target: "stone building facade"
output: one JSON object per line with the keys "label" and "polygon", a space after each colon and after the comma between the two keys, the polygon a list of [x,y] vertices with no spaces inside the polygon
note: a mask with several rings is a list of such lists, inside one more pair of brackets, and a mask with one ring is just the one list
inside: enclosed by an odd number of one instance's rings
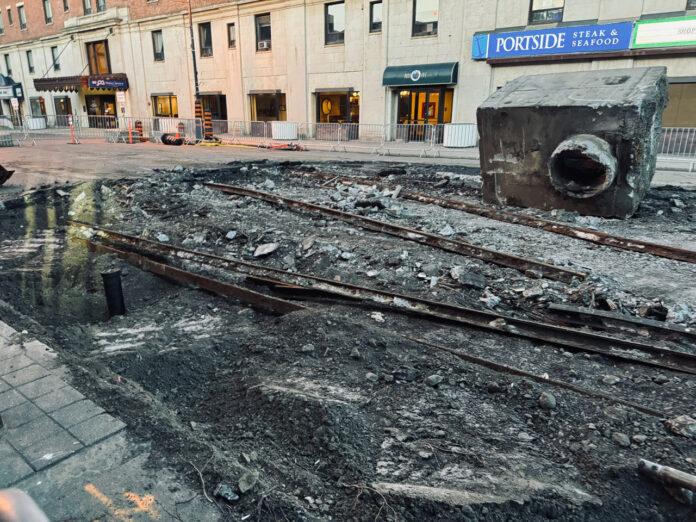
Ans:
{"label": "stone building facade", "polygon": [[[666,65],[669,72],[671,103],[665,114],[665,125],[696,127],[696,0],[234,0],[229,2],[190,0],[200,97],[215,119],[369,124],[475,122],[475,109],[494,89],[523,74]],[[193,117],[195,96],[194,65],[190,45],[189,3],[185,0],[14,0],[0,9],[0,117],[55,115]],[[537,42],[569,44],[573,33],[583,35],[571,42],[588,48],[540,49]],[[611,31],[630,31],[613,44]],[[638,26],[649,36],[634,37]]]}

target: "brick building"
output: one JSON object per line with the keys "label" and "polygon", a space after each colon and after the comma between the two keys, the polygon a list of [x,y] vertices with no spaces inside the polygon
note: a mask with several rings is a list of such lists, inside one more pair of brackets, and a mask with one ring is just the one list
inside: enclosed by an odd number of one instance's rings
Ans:
{"label": "brick building", "polygon": [[[237,0],[223,3],[213,0],[191,0],[196,62],[201,100],[215,119],[376,124],[474,122],[476,107],[496,88],[521,74],[657,65],[667,65],[672,103],[664,116],[667,125],[696,127],[696,0]],[[64,124],[70,114],[94,117],[125,114],[140,117],[192,117],[195,94],[194,65],[190,49],[188,1],[184,0],[28,0],[13,2],[0,10],[0,119],[38,118],[55,115]]]}

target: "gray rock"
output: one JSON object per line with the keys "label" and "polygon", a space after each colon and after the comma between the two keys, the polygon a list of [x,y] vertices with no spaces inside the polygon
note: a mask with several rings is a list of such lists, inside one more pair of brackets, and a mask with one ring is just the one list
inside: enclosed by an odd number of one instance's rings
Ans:
{"label": "gray rock", "polygon": [[434,263],[429,263],[422,266],[421,270],[426,276],[430,277],[435,276],[439,276],[440,274],[440,269],[438,265]]}
{"label": "gray rock", "polygon": [[499,383],[495,381],[490,381],[486,383],[487,392],[492,393],[501,393],[505,391],[505,387]]}
{"label": "gray rock", "polygon": [[689,321],[693,319],[693,315],[687,305],[683,304],[679,304],[671,308],[668,312],[667,317],[667,321],[675,323],[683,323]]}
{"label": "gray rock", "polygon": [[667,427],[674,433],[689,438],[696,437],[696,419],[693,418],[687,415],[682,415],[675,418],[667,420],[666,423]]}
{"label": "gray rock", "polygon": [[252,490],[256,484],[259,476],[257,471],[251,471],[249,472],[245,472],[240,478],[238,482],[238,489],[240,493],[244,494]]}
{"label": "gray rock", "polygon": [[448,224],[447,225],[438,231],[439,235],[447,237],[451,236],[455,234],[455,230]]}
{"label": "gray rock", "polygon": [[501,301],[500,298],[488,292],[485,297],[479,298],[479,301],[483,303],[486,307],[492,309],[499,305]]}
{"label": "gray rock", "polygon": [[435,387],[441,383],[444,379],[442,376],[436,374],[428,376],[425,380],[425,384],[429,385],[427,386]]}
{"label": "gray rock", "polygon": [[647,436],[642,434],[636,434],[631,437],[633,441],[640,444],[644,443],[647,439]]}
{"label": "gray rock", "polygon": [[225,499],[229,502],[234,502],[238,501],[240,497],[233,491],[231,487],[225,484],[219,483],[213,492],[214,496]]}
{"label": "gray rock", "polygon": [[603,383],[607,385],[614,385],[622,381],[619,377],[612,375],[605,375],[602,380]]}
{"label": "gray rock", "polygon": [[178,164],[174,167],[173,167],[172,171],[177,172],[181,172],[185,169],[182,167],[183,166]]}
{"label": "gray rock", "polygon": [[341,202],[339,201],[343,200],[343,195],[339,192],[334,192],[331,196],[332,201],[337,202]]}
{"label": "gray rock", "polygon": [[539,398],[539,404],[542,408],[548,410],[556,408],[556,399],[554,395],[548,392],[543,392]]}
{"label": "gray rock", "polygon": [[533,436],[525,432],[521,432],[519,433],[518,434],[518,439],[522,441],[528,442],[533,440],[534,438]]}
{"label": "gray rock", "polygon": [[159,233],[157,236],[157,240],[161,242],[169,242],[170,239],[169,236],[163,233]]}
{"label": "gray rock", "polygon": [[357,360],[358,358],[359,360],[361,356],[359,351],[357,347],[353,347],[350,353],[350,357]]}
{"label": "gray rock", "polygon": [[366,379],[371,382],[376,382],[379,380],[379,376],[371,372],[367,372],[365,376]]}
{"label": "gray rock", "polygon": [[310,353],[315,351],[315,348],[313,344],[309,343],[305,344],[299,349],[299,352],[304,353]]}
{"label": "gray rock", "polygon": [[618,432],[614,432],[611,437],[613,441],[617,444],[622,447],[629,447],[630,445],[630,440],[628,436],[626,434]]}
{"label": "gray rock", "polygon": [[455,266],[450,271],[450,276],[464,286],[481,289],[484,289],[487,285],[487,281],[485,277],[470,271],[461,266]]}
{"label": "gray rock", "polygon": [[295,265],[295,257],[290,254],[286,255],[282,259],[283,264],[290,267]]}
{"label": "gray rock", "polygon": [[270,254],[278,249],[279,245],[278,243],[269,243],[260,245],[256,248],[254,253],[254,257],[260,257],[265,256]]}
{"label": "gray rock", "polygon": [[340,258],[343,260],[349,260],[353,258],[354,256],[355,255],[349,252],[343,252],[340,254]]}
{"label": "gray rock", "polygon": [[235,231],[230,231],[226,234],[226,238],[229,240],[232,240],[236,238],[237,234],[237,232]]}
{"label": "gray rock", "polygon": [[394,376],[390,374],[386,374],[384,377],[384,381],[390,383],[394,381]]}
{"label": "gray rock", "polygon": [[275,184],[272,180],[268,179],[266,179],[263,184],[263,187],[268,190],[272,190],[275,189],[276,185]]}
{"label": "gray rock", "polygon": [[658,384],[664,384],[670,381],[670,378],[663,374],[658,374],[657,376],[653,377],[653,381]]}
{"label": "gray rock", "polygon": [[676,198],[672,198],[671,200],[670,198],[670,204],[674,207],[683,208],[685,207],[685,203],[680,199]]}

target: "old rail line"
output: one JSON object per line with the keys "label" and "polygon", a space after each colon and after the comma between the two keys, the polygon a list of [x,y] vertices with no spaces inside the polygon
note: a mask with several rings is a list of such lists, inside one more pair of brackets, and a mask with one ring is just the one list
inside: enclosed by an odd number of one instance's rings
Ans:
{"label": "old rail line", "polygon": [[[400,311],[471,326],[492,332],[500,333],[607,356],[616,359],[696,375],[696,355],[633,341],[508,316],[489,311],[475,309],[339,282],[300,273],[292,272],[165,244],[109,230],[92,224],[76,221],[67,221],[68,225],[94,231],[95,235],[105,240],[125,245],[151,255],[170,256],[180,260],[206,265],[262,279],[273,284],[309,288],[333,295],[369,301],[393,308]],[[637,352],[649,354],[650,358],[635,357],[628,354]],[[259,296],[269,297],[254,292],[255,295],[242,297],[255,299]]]}
{"label": "old rail line", "polygon": [[[560,223],[545,219],[508,211],[498,210],[457,200],[449,199],[402,189],[399,193],[399,197],[419,202],[457,210],[499,221],[531,227],[609,247],[648,254],[689,263],[696,263],[696,251],[650,242],[622,237],[580,227]],[[349,186],[355,184],[367,186],[374,186],[381,190],[397,190],[397,187],[364,180],[357,178],[331,176],[324,173],[296,171],[298,176],[309,176],[324,181],[329,181]]]}
{"label": "old rail line", "polygon": [[566,269],[531,259],[496,251],[457,240],[448,239],[444,237],[338,210],[324,206],[289,198],[266,192],[249,189],[231,185],[212,183],[204,183],[207,187],[231,194],[250,197],[273,204],[323,215],[347,222],[365,229],[394,236],[451,252],[522,271],[533,270],[540,271],[545,277],[568,283],[574,278],[582,280],[586,277],[584,273]]}

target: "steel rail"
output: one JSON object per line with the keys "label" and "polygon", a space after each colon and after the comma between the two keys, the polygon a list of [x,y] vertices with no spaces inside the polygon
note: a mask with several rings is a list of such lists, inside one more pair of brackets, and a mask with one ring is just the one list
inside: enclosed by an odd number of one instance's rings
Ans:
{"label": "steel rail", "polygon": [[575,278],[582,280],[587,276],[583,273],[566,269],[531,259],[496,251],[461,241],[455,240],[409,228],[338,210],[328,207],[289,198],[266,192],[249,189],[236,186],[213,183],[203,183],[206,187],[222,191],[226,193],[250,197],[270,203],[332,217],[372,231],[383,233],[462,255],[522,271],[533,270],[540,271],[545,277],[568,283]]}
{"label": "steel rail", "polygon": [[506,365],[492,360],[471,355],[458,350],[417,338],[406,336],[399,336],[412,342],[445,352],[449,353],[470,363],[485,367],[494,371],[527,378],[537,382],[562,388],[587,396],[601,399],[613,402],[630,407],[646,414],[660,418],[666,418],[667,414],[654,409],[601,392],[581,387],[562,381],[544,377],[527,372],[518,368]]}
{"label": "steel rail", "polygon": [[[633,341],[512,317],[489,311],[463,307],[331,280],[300,273],[292,272],[216,255],[173,246],[113,231],[91,224],[72,220],[67,222],[68,225],[91,230],[99,237],[158,255],[172,256],[182,261],[189,261],[264,279],[271,283],[285,286],[289,292],[293,285],[325,292],[329,294],[374,302],[398,310],[466,325],[493,332],[549,343],[554,345],[598,354],[633,363],[642,364],[696,375],[696,355]],[[629,356],[626,351],[639,351],[654,356],[650,359]]]}
{"label": "steel rail", "polygon": [[216,280],[177,268],[170,265],[156,262],[145,256],[132,252],[123,251],[106,245],[94,242],[81,238],[74,237],[72,240],[82,243],[90,250],[99,254],[114,254],[142,270],[172,279],[185,284],[190,284],[202,289],[218,294],[235,298],[262,310],[283,314],[307,309],[302,305],[263,294],[225,282]]}
{"label": "steel rail", "polygon": [[[550,232],[575,238],[593,243],[618,249],[650,254],[661,257],[689,263],[696,263],[696,251],[640,240],[627,238],[571,225],[555,222],[551,220],[526,215],[519,213],[494,209],[457,200],[449,199],[402,189],[399,193],[399,197],[419,202],[457,210],[499,221],[541,229]],[[295,171],[298,176],[310,176],[325,181],[337,182],[348,186],[354,184],[369,186],[374,186],[381,190],[396,190],[397,187],[349,177],[338,177],[316,172]]]}
{"label": "steel rail", "polygon": [[696,341],[696,329],[668,323],[664,323],[639,317],[628,316],[601,310],[583,308],[560,304],[550,303],[547,309],[551,317],[558,320],[580,325],[605,329],[618,329],[637,334],[648,331],[651,335],[663,339],[676,340],[683,336]]}

